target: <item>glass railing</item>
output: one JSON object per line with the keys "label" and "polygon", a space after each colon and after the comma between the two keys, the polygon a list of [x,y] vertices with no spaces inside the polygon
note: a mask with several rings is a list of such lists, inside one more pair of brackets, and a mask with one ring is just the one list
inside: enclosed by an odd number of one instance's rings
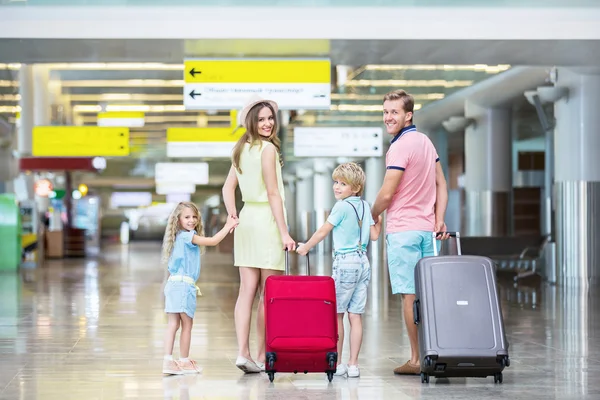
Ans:
{"label": "glass railing", "polygon": [[542,8],[555,7],[565,8],[582,7],[600,7],[600,2],[596,0],[476,0],[0,0],[0,6],[169,6],[224,7],[516,7],[520,8],[529,7],[538,7]]}

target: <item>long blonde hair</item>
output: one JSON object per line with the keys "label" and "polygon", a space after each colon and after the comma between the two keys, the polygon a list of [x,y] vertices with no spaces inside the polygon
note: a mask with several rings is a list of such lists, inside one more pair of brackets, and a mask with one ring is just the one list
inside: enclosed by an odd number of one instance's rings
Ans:
{"label": "long blonde hair", "polygon": [[[204,236],[204,228],[203,226],[200,212],[196,205],[190,202],[180,202],[171,213],[168,219],[163,240],[161,263],[168,263],[173,249],[177,233],[184,228],[182,228],[179,223],[179,219],[185,207],[191,209],[194,213],[198,220],[197,225],[193,228],[200,236]],[[202,247],[201,252],[205,251]]]}
{"label": "long blonde hair", "polygon": [[[249,142],[251,146],[257,145],[262,146],[262,141],[267,141],[272,143],[275,147],[279,155],[280,166],[283,166],[283,161],[281,155],[281,142],[277,135],[278,134],[279,126],[277,115],[269,102],[261,102],[252,107],[246,116],[245,125],[247,129],[246,131],[238,141],[234,147],[232,154],[232,164],[241,175],[242,171],[240,165],[240,160],[242,151],[245,144]],[[258,131],[258,120],[260,111],[265,107],[269,108],[273,114],[274,124],[270,137],[266,138],[260,135]]]}

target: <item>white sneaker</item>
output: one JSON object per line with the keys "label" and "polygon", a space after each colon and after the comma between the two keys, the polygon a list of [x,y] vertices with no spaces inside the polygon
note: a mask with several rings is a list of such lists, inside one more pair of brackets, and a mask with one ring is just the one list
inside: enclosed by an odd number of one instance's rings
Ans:
{"label": "white sneaker", "polygon": [[336,371],[334,375],[337,376],[345,376],[348,372],[346,365],[342,364],[338,364]]}
{"label": "white sneaker", "polygon": [[347,370],[348,376],[349,377],[355,378],[360,376],[360,371],[358,365],[349,365]]}
{"label": "white sneaker", "polygon": [[258,373],[261,371],[259,367],[254,362],[249,360],[244,357],[240,356],[238,356],[236,360],[236,366],[240,369],[246,373]]}
{"label": "white sneaker", "polygon": [[265,364],[259,361],[255,361],[256,366],[259,368],[260,368],[261,372],[264,372],[265,370]]}

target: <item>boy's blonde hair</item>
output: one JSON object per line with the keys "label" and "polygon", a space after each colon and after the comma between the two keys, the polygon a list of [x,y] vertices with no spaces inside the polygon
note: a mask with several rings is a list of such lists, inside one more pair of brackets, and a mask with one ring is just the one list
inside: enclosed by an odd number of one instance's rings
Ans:
{"label": "boy's blonde hair", "polygon": [[171,213],[168,219],[163,240],[161,261],[166,264],[168,262],[172,252],[177,233],[183,229],[179,224],[179,219],[184,209],[185,208],[190,208],[198,219],[197,225],[193,228],[200,236],[204,236],[204,228],[202,222],[200,211],[194,203],[188,202],[180,202]]}
{"label": "boy's blonde hair", "polygon": [[362,168],[356,162],[352,162],[342,164],[335,168],[332,174],[332,178],[335,180],[340,180],[346,183],[351,187],[353,192],[356,192],[358,196],[362,196],[364,189],[366,177],[364,172]]}

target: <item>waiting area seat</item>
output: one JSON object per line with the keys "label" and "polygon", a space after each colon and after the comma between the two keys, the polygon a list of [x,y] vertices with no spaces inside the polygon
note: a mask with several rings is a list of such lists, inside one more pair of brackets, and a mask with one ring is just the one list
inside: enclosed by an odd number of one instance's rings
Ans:
{"label": "waiting area seat", "polygon": [[515,281],[529,277],[536,276],[540,276],[540,268],[543,262],[543,255],[545,246],[550,242],[550,235],[539,236],[517,236],[495,237],[461,237],[461,249],[463,254],[485,256],[491,258],[496,264],[500,273],[509,273],[514,274]]}

